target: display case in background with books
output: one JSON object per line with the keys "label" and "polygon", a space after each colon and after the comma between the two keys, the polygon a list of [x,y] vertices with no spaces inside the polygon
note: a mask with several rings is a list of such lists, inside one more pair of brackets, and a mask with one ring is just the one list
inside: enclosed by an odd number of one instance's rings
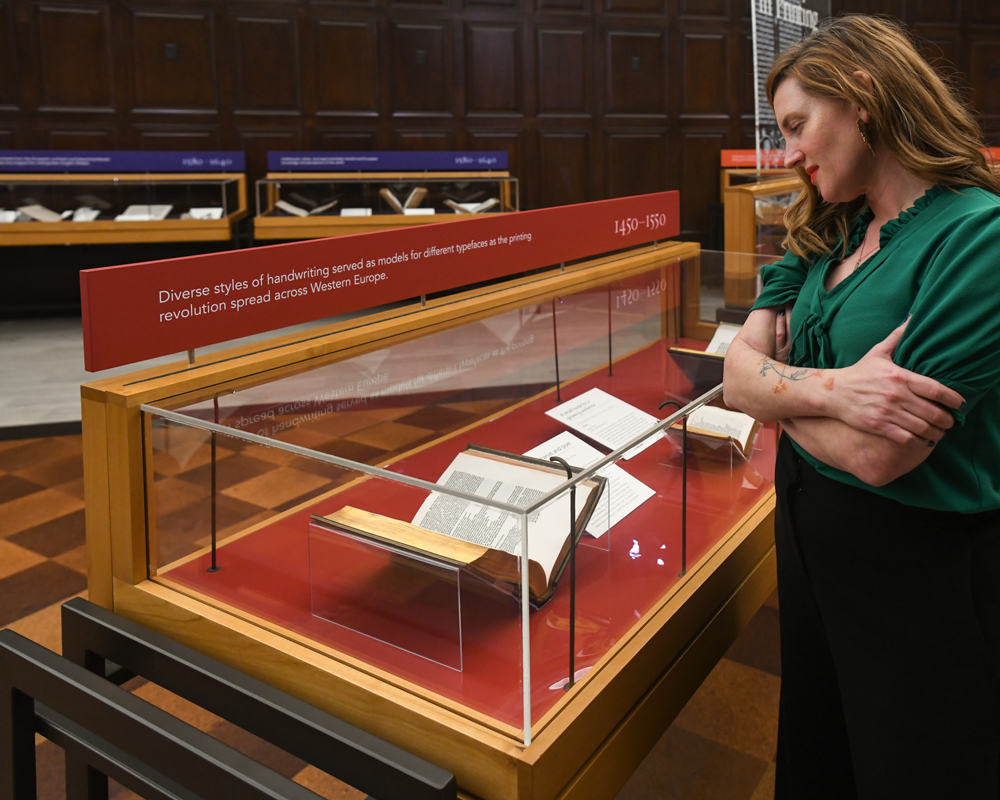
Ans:
{"label": "display case in background with books", "polygon": [[113,244],[160,242],[224,241],[232,238],[234,224],[247,215],[244,154],[229,152],[88,151],[0,151],[0,245]]}
{"label": "display case in background with books", "polygon": [[269,153],[269,174],[256,184],[255,238],[262,240],[306,239],[366,232],[459,219],[468,219],[484,213],[511,213],[519,210],[518,181],[508,173],[505,152],[410,152],[382,151],[367,153],[320,152],[314,153]]}

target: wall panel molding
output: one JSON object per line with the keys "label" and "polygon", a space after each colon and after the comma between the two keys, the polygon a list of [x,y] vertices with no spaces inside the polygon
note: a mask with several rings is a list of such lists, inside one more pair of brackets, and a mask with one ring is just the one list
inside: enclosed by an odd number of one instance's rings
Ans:
{"label": "wall panel molding", "polygon": [[669,186],[668,177],[669,144],[666,129],[642,129],[636,130],[606,129],[604,133],[604,154],[606,181],[605,196],[612,198],[661,191]]}
{"label": "wall panel molding", "polygon": [[19,88],[20,84],[20,71],[18,67],[18,51],[13,4],[10,0],[0,0],[0,110],[11,111],[17,111],[21,105]]}
{"label": "wall panel molding", "polygon": [[[540,131],[538,135],[538,157],[540,169],[537,174],[539,205],[543,207],[558,206],[587,201],[593,199],[590,187],[592,137],[590,132],[581,130],[568,131]],[[523,184],[528,176],[519,176]],[[527,187],[521,186],[522,193],[526,192]]]}
{"label": "wall panel molding", "polygon": [[321,116],[377,116],[380,108],[378,33],[377,21],[373,19],[340,19],[318,18],[312,20],[314,47],[313,91],[316,98],[316,113]]}
{"label": "wall panel molding", "polygon": [[523,61],[522,50],[523,31],[520,26],[494,25],[471,23],[464,27],[465,53],[465,81],[466,115],[471,116],[495,115],[512,116],[523,116],[524,112],[522,65]]}
{"label": "wall panel molding", "polygon": [[300,53],[296,18],[292,16],[263,16],[251,14],[230,13],[230,48],[234,86],[233,106],[235,114],[295,115],[301,113]]}
{"label": "wall panel molding", "polygon": [[114,76],[112,66],[112,38],[109,6],[105,3],[60,3],[40,2],[33,6],[33,20],[38,50],[38,75],[40,79],[39,111],[110,113],[114,111]]}
{"label": "wall panel molding", "polygon": [[562,28],[543,26],[537,30],[537,73],[536,82],[537,112],[539,116],[590,116],[593,112],[593,102],[590,88],[592,84],[592,38],[589,28]]}
{"label": "wall panel molding", "polygon": [[46,148],[57,150],[101,150],[116,149],[118,145],[118,129],[114,126],[106,126],[68,125],[55,123],[42,125]]}
{"label": "wall panel molding", "polygon": [[681,116],[689,118],[723,118],[729,116],[730,77],[728,32],[723,31],[707,33],[684,32],[681,36],[682,81]]}
{"label": "wall panel molding", "polygon": [[638,31],[630,30],[607,30],[605,38],[606,49],[605,68],[605,112],[610,115],[623,116],[666,117],[668,113],[667,82],[667,37],[663,30]]}
{"label": "wall panel molding", "polygon": [[214,14],[211,9],[197,6],[178,6],[174,8],[150,8],[133,5],[129,7],[131,18],[132,71],[134,75],[133,111],[141,113],[217,113],[219,105]]}
{"label": "wall panel molding", "polygon": [[400,23],[393,23],[390,40],[393,114],[397,116],[453,116],[455,107],[455,77],[453,65],[451,26],[444,22],[437,24]]}

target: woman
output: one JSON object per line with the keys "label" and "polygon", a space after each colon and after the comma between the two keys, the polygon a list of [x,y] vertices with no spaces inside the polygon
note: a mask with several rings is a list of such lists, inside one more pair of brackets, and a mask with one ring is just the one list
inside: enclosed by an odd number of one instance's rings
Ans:
{"label": "woman", "polygon": [[806,186],[786,215],[788,253],[781,262],[763,269],[764,290],[726,358],[725,402],[763,420],[780,420],[784,431],[778,453],[776,528],[782,655],[776,797],[781,798],[992,798],[1000,796],[1000,205],[998,184],[979,150],[978,127],[953,93],[921,58],[902,27],[880,18],[849,16],[834,19],[778,57],[768,81],[768,94],[786,141],[786,166],[795,168]]}

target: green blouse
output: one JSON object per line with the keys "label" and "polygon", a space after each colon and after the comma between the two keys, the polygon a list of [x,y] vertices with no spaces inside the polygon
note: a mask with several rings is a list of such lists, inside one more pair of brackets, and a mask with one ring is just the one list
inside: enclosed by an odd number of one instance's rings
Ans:
{"label": "green blouse", "polygon": [[[762,268],[764,288],[753,308],[773,307],[792,302],[790,364],[818,369],[847,367],[854,364],[912,313],[913,317],[895,351],[894,361],[904,368],[933,378],[961,393],[968,405],[954,414],[956,422],[924,463],[884,487],[873,487],[814,458],[795,445],[804,458],[826,476],[914,506],[967,513],[1000,508],[1000,198],[978,188],[953,189],[939,184],[928,191],[915,205],[881,227],[879,251],[830,291],[824,290],[824,279],[832,265],[839,262],[840,243],[830,255],[816,256],[812,264],[788,252],[782,261]],[[847,253],[856,250],[873,213],[866,207],[853,224]]]}

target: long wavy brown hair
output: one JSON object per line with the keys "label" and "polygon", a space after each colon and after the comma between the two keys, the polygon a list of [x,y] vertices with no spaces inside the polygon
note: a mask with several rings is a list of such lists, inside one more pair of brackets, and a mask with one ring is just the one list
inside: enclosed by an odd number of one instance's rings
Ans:
{"label": "long wavy brown hair", "polygon": [[[955,186],[976,186],[1000,195],[1000,184],[981,151],[981,128],[955,90],[942,79],[919,54],[908,32],[898,22],[882,17],[847,15],[825,20],[816,31],[778,55],[767,81],[766,91],[773,108],[775,90],[786,78],[795,77],[806,92],[820,97],[843,100],[868,111],[870,118],[866,132],[873,146],[880,142],[904,169],[927,181]],[[842,256],[846,255],[849,226],[867,202],[863,196],[847,203],[825,203],[800,166],[797,170],[805,188],[784,215],[788,233],[783,246],[810,261],[813,254],[832,252],[838,238],[843,238]],[[853,73],[866,72],[872,79],[872,87]]]}

